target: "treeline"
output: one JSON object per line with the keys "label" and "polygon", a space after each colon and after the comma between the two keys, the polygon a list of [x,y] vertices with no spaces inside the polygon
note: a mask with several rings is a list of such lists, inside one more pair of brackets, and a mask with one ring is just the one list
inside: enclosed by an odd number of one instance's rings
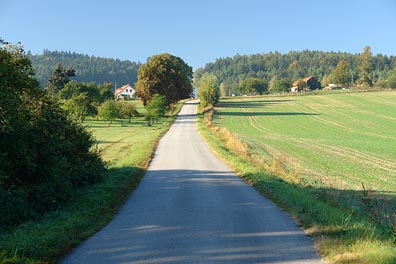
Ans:
{"label": "treeline", "polygon": [[70,66],[75,70],[76,76],[72,79],[78,82],[93,82],[98,84],[102,84],[106,82],[110,82],[119,86],[129,83],[132,85],[137,81],[137,73],[140,63],[132,62],[127,60],[123,60],[90,56],[68,51],[50,51],[45,49],[41,55],[33,55],[28,53],[29,58],[35,71],[35,77],[39,82],[41,87],[45,86],[54,69],[57,64],[60,64],[66,67]]}
{"label": "treeline", "polygon": [[283,84],[283,87],[287,87],[297,80],[309,76],[313,76],[322,83],[322,88],[333,82],[333,74],[338,64],[342,61],[347,63],[350,68],[350,85],[359,85],[359,80],[362,76],[361,67],[362,54],[368,48],[369,63],[368,67],[371,80],[374,86],[383,87],[396,86],[396,57],[378,54],[372,57],[370,47],[366,47],[364,51],[360,54],[354,54],[343,52],[334,52],[312,51],[308,50],[300,51],[294,51],[284,54],[277,52],[272,52],[264,54],[244,55],[237,54],[233,57],[219,58],[215,62],[206,64],[205,68],[200,68],[195,71],[194,78],[199,84],[199,80],[204,73],[213,73],[217,78],[221,86],[222,94],[238,93],[241,82],[246,79],[251,78],[256,78],[263,79],[269,87],[271,83],[277,81]]}

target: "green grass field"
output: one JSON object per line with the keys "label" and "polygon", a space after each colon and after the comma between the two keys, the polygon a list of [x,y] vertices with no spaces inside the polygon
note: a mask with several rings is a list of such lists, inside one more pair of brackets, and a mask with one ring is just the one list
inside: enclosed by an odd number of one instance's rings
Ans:
{"label": "green grass field", "polygon": [[355,203],[354,199],[349,199],[350,190],[362,190],[362,184],[369,190],[375,191],[379,195],[395,201],[396,177],[396,92],[390,92],[374,93],[354,93],[308,96],[225,99],[216,107],[214,123],[225,127],[238,135],[253,148],[253,150],[269,160],[274,156],[283,157],[290,166],[300,168],[300,176],[303,180],[311,185],[320,187],[324,186],[333,188],[337,190],[345,190],[346,202]]}
{"label": "green grass field", "polygon": [[[109,127],[107,122],[88,117],[83,125],[93,133],[104,160],[108,162],[108,169],[103,180],[95,185],[86,187],[76,192],[72,202],[59,210],[47,213],[39,219],[25,223],[6,233],[0,233],[0,263],[55,263],[66,253],[93,234],[110,221],[114,214],[137,185],[144,173],[152,154],[159,139],[168,129],[173,122],[175,113],[181,108],[180,104],[172,115],[162,118],[151,127],[148,127],[144,117],[133,118],[129,124],[127,120],[116,120]],[[140,101],[138,107],[139,113],[143,113]]]}
{"label": "green grass field", "polygon": [[[201,132],[215,151],[243,177],[261,192],[294,215],[318,243],[318,249],[329,263],[396,263],[396,183],[395,179],[396,173],[396,92],[368,92],[312,95],[308,96],[278,96],[223,98],[215,108],[213,124],[221,128],[226,128],[248,145],[249,159],[235,157],[212,137],[222,130],[216,129],[209,133],[201,128]],[[270,169],[275,160],[298,180],[273,175]],[[268,165],[261,167],[262,161]],[[260,156],[260,162],[254,161]]]}

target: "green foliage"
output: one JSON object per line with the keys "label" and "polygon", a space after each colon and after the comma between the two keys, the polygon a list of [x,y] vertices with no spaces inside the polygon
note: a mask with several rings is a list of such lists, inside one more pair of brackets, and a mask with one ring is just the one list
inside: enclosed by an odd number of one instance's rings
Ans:
{"label": "green foliage", "polygon": [[304,91],[308,89],[308,85],[307,82],[302,79],[299,79],[297,82],[298,91]]}
{"label": "green foliage", "polygon": [[348,62],[344,60],[341,60],[337,65],[337,66],[333,72],[332,75],[333,82],[336,84],[339,84],[343,86],[347,86],[350,84],[351,80],[351,70],[350,66]]}
{"label": "green foliage", "polygon": [[50,210],[56,209],[66,204],[70,199],[76,188],[98,181],[101,177],[104,167],[97,151],[93,149],[94,141],[90,133],[78,124],[68,119],[65,113],[55,102],[39,89],[38,83],[32,76],[32,67],[23,50],[20,46],[12,46],[7,43],[3,43],[0,48],[0,77],[1,82],[0,113],[0,194],[2,201],[0,205],[0,226],[5,227],[21,223],[34,218]]}
{"label": "green foliage", "polygon": [[53,73],[49,79],[47,85],[46,83],[45,90],[48,91],[50,94],[54,95],[58,93],[70,80],[69,78],[75,76],[75,71],[70,67],[67,69],[63,68],[61,64],[57,64],[55,69]]}
{"label": "green foliage", "polygon": [[246,94],[253,95],[262,94],[267,91],[268,91],[268,83],[263,80],[265,79],[255,78],[248,78],[240,82],[239,92],[242,94]]}
{"label": "green foliage", "polygon": [[80,100],[86,109],[86,114],[93,115],[97,115],[98,111],[97,107],[105,101],[113,98],[113,94],[111,90],[112,86],[109,82],[101,85],[93,83],[79,83],[75,81],[70,81],[58,92],[57,97],[67,104],[67,101],[72,100],[70,99],[80,98],[82,94],[85,94],[85,100]]}
{"label": "green foliage", "polygon": [[112,123],[116,118],[120,117],[120,110],[115,100],[108,100],[106,101],[100,105],[98,113],[98,117],[108,122],[108,125],[112,124]]}
{"label": "green foliage", "polygon": [[387,87],[394,89],[396,88],[396,67],[394,70],[390,72],[387,82]]}
{"label": "green foliage", "polygon": [[210,74],[206,73],[201,77],[199,84],[198,92],[198,96],[200,100],[200,104],[203,106],[213,105],[217,103],[219,99],[220,91],[218,84],[217,78],[214,74]]}
{"label": "green foliage", "polygon": [[[219,83],[223,83],[228,90],[229,94],[237,93],[241,81],[248,78],[261,78],[268,82],[275,76],[278,80],[286,79],[291,83],[302,77],[314,76],[318,80],[323,80],[324,77],[332,74],[338,63],[342,60],[346,61],[350,66],[353,79],[352,84],[359,79],[361,72],[358,67],[360,59],[358,54],[354,54],[342,52],[329,52],[304,50],[299,52],[293,51],[283,54],[276,52],[272,52],[264,54],[244,55],[236,55],[232,57],[219,58],[215,62],[207,63],[205,67],[197,69],[194,74],[194,83],[199,84],[199,79],[206,73],[212,73],[216,75]],[[386,56],[379,54],[372,57],[372,81],[375,84],[380,76],[384,76],[385,79],[389,78],[389,72],[396,69],[396,56]],[[326,85],[322,82],[325,87]]]}
{"label": "green foliage", "polygon": [[185,63],[181,58],[165,53],[164,54],[156,55],[148,59],[147,63],[143,64],[139,69],[138,74],[138,80],[136,84],[136,94],[143,102],[145,106],[154,94],[159,94],[165,96],[168,104],[174,103],[180,100],[190,98],[193,90],[192,83],[192,68]]}
{"label": "green foliage", "polygon": [[154,122],[165,115],[166,109],[167,104],[165,96],[160,95],[158,94],[154,94],[148,103],[145,107],[146,110],[145,117],[148,123],[148,126],[152,126]]}
{"label": "green foliage", "polygon": [[299,61],[293,61],[288,67],[288,75],[291,80],[295,80],[300,79],[306,76],[305,75],[304,69],[302,65]]}
{"label": "green foliage", "polygon": [[[103,180],[93,185],[78,190],[68,205],[46,214],[38,220],[26,223],[6,232],[0,232],[0,263],[56,263],[66,254],[80,243],[95,233],[108,223],[136,186],[144,173],[145,169],[159,139],[168,129],[173,122],[174,116],[158,120],[159,125],[155,130],[147,127],[144,119],[140,118],[132,125],[125,126],[118,123],[110,127],[104,125],[104,121],[88,117],[84,125],[92,129],[104,160],[112,164],[108,169]],[[7,201],[0,197],[0,201]]]}
{"label": "green foliage", "polygon": [[130,123],[132,117],[138,117],[139,115],[139,113],[136,108],[135,104],[129,101],[117,101],[117,105],[119,109],[120,115],[123,118],[128,118],[128,122]]}
{"label": "green foliage", "polygon": [[373,84],[372,69],[373,71],[373,59],[372,55],[371,48],[370,46],[365,46],[363,51],[359,56],[359,63],[358,67],[360,71],[360,77],[358,81],[360,85],[365,86],[372,86]]}
{"label": "green foliage", "polygon": [[129,83],[134,84],[137,80],[137,72],[140,64],[131,61],[108,58],[104,58],[75,53],[76,52],[60,51],[50,51],[45,49],[41,55],[29,55],[29,58],[32,62],[33,67],[35,71],[35,76],[43,88],[53,72],[56,64],[71,65],[75,71],[76,75],[73,79],[78,82],[93,82],[97,84],[101,84],[107,82],[120,85]]}
{"label": "green foliage", "polygon": [[[262,193],[281,206],[292,213],[314,238],[318,238],[318,247],[321,254],[329,263],[365,263],[392,263],[396,260],[394,256],[396,227],[395,205],[396,198],[394,191],[396,183],[392,180],[396,166],[392,159],[396,151],[388,145],[394,138],[394,125],[388,121],[395,109],[394,92],[381,92],[379,93],[345,93],[314,96],[281,96],[249,99],[245,98],[229,98],[222,100],[216,109],[212,126],[220,126],[210,132],[202,128],[204,122],[200,121],[199,127],[203,135],[219,155],[246,180]],[[238,154],[227,145],[227,140],[221,141],[215,131],[220,131],[222,136],[228,130],[249,147],[246,156]],[[283,175],[272,173],[272,167],[279,167],[287,173]],[[243,114],[235,114],[243,110]],[[368,189],[369,184],[373,189]]]}
{"label": "green foliage", "polygon": [[285,92],[289,92],[291,86],[291,82],[287,80],[289,79],[284,78],[279,80],[275,78],[272,78],[269,85],[269,90],[272,92],[276,92],[280,93]]}
{"label": "green foliage", "polygon": [[82,93],[78,95],[72,95],[69,99],[61,101],[61,108],[64,109],[70,119],[80,122],[83,122],[85,118],[88,113],[89,108],[88,99],[87,93]]}

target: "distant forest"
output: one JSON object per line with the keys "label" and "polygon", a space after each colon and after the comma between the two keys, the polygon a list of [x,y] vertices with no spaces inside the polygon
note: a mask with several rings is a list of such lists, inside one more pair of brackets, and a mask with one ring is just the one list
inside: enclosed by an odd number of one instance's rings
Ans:
{"label": "distant forest", "polygon": [[35,77],[40,83],[41,87],[44,87],[55,68],[56,64],[60,64],[65,68],[71,66],[75,70],[76,76],[71,79],[81,82],[93,82],[97,84],[102,84],[106,82],[110,82],[119,87],[128,83],[132,85],[137,81],[137,73],[140,63],[132,62],[127,60],[123,60],[90,56],[68,51],[51,51],[44,49],[43,54],[37,55],[28,54],[35,71]]}
{"label": "distant forest", "polygon": [[[227,91],[227,95],[237,92],[239,86],[242,81],[248,78],[257,78],[264,79],[269,85],[272,80],[285,80],[290,84],[299,79],[305,77],[314,76],[324,87],[333,81],[332,76],[335,69],[340,61],[346,61],[350,66],[350,86],[356,85],[361,75],[359,63],[360,63],[360,54],[354,54],[342,52],[305,51],[294,51],[284,54],[277,52],[272,52],[265,54],[243,55],[238,54],[233,57],[218,58],[215,62],[206,64],[205,67],[196,69],[194,77],[197,82],[204,73],[211,73],[216,76],[223,90]],[[391,83],[395,86],[396,78],[396,56],[387,56],[379,54],[370,58],[371,64],[370,66],[373,85],[377,87],[387,87]]]}

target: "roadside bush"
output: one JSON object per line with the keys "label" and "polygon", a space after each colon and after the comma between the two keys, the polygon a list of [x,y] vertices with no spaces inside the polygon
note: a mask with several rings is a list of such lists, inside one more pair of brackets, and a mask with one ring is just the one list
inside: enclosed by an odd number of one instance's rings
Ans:
{"label": "roadside bush", "polygon": [[3,43],[0,47],[0,196],[0,226],[5,227],[33,219],[47,211],[56,209],[68,202],[77,188],[100,180],[105,168],[97,150],[93,148],[95,143],[92,135],[79,124],[68,119],[66,114],[52,98],[40,90],[37,82],[32,76],[32,70],[30,62],[25,56],[21,47]]}
{"label": "roadside bush", "polygon": [[198,91],[198,96],[200,100],[200,104],[204,107],[211,105],[215,105],[218,101],[220,96],[220,92],[217,78],[214,74],[210,74],[206,73],[201,77],[199,84]]}

